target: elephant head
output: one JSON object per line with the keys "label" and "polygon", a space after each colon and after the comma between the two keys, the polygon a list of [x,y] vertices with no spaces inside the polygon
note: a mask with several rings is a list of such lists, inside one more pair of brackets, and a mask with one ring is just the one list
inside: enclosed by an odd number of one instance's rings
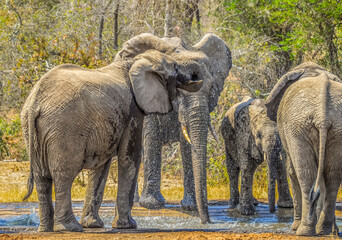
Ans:
{"label": "elephant head", "polygon": [[172,108],[171,100],[175,98],[177,94],[177,89],[182,89],[191,92],[199,91],[202,86],[203,81],[196,79],[191,79],[191,76],[185,76],[186,73],[179,70],[178,64],[161,52],[154,50],[149,50],[134,57],[134,63],[130,69],[129,74],[135,98],[138,105],[146,114],[157,113],[168,113]]}
{"label": "elephant head", "polygon": [[268,180],[268,193],[269,211],[274,213],[275,209],[275,194],[276,180],[280,177],[278,173],[279,171],[284,170],[285,163],[281,160],[282,154],[282,147],[276,123],[268,118],[265,111],[266,111],[264,100],[259,99],[253,101],[249,109],[251,133],[253,137],[253,141],[251,152],[253,159],[263,159],[267,162],[269,171]]}
{"label": "elephant head", "polygon": [[208,206],[207,199],[206,172],[207,134],[210,123],[210,112],[214,110],[223,87],[224,81],[228,75],[232,64],[230,51],[222,39],[213,34],[206,34],[198,43],[191,47],[186,45],[180,38],[159,38],[151,34],[144,33],[131,39],[124,44],[122,50],[115,56],[115,61],[120,61],[131,58],[149,49],[154,49],[166,54],[176,61],[180,70],[185,76],[193,81],[203,80],[203,87],[197,93],[191,93],[188,91],[181,91],[180,97],[177,100],[179,108],[179,120],[184,128],[188,130],[188,138],[192,144],[192,162],[194,174],[196,198],[197,206],[202,223],[209,222]]}
{"label": "elephant head", "polygon": [[[220,38],[213,34],[208,34],[203,37],[201,41],[188,50],[184,49],[172,54],[173,58],[182,60],[180,66],[189,69],[189,74],[192,74],[192,79],[203,79],[203,87],[196,93],[182,93],[179,100],[179,122],[188,129],[189,137],[192,146],[191,149],[195,188],[196,200],[197,206],[202,223],[209,222],[207,195],[206,170],[207,144],[208,127],[210,126],[210,114],[216,106],[226,78],[232,65],[230,50]],[[196,69],[197,65],[192,64],[193,61],[200,64],[200,69]],[[181,49],[181,44],[177,49]]]}

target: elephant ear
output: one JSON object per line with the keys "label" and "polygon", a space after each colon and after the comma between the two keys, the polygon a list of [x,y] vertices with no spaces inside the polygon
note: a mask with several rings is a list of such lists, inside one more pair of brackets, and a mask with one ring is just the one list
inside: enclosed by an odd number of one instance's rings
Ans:
{"label": "elephant ear", "polygon": [[135,99],[138,105],[146,114],[157,113],[167,113],[172,110],[172,105],[168,93],[167,89],[165,86],[166,83],[158,73],[158,67],[153,63],[149,60],[145,58],[138,58],[135,62],[130,69],[129,74],[132,87],[134,93]]}
{"label": "elephant ear", "polygon": [[303,74],[304,74],[305,70],[301,69],[299,69],[290,72],[282,76],[274,87],[266,100],[267,115],[271,120],[276,122],[277,120],[277,113],[280,102],[287,88],[294,83],[300,79]]}
{"label": "elephant ear", "polygon": [[116,55],[114,59],[114,61],[119,61],[131,59],[144,52],[151,49],[164,53],[171,51],[171,52],[175,50],[177,47],[174,42],[167,42],[156,36],[152,34],[148,33],[143,33],[132,38],[124,43],[122,48]]}
{"label": "elephant ear", "polygon": [[209,91],[209,112],[213,111],[217,104],[220,94],[223,89],[224,81],[227,77],[232,66],[231,53],[229,49],[226,45],[224,41],[214,34],[206,34],[197,44],[193,46],[194,49],[202,52],[208,57],[209,61],[209,70],[214,80],[212,85]]}

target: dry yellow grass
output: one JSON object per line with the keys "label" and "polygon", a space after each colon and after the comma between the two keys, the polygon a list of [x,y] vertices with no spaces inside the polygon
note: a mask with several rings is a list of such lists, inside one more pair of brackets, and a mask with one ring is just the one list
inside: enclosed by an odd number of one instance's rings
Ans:
{"label": "dry yellow grass", "polygon": [[[0,161],[0,170],[1,168],[0,177],[0,202],[20,202],[27,191],[26,184],[29,173],[29,162],[4,162]],[[167,201],[178,202],[183,198],[183,189],[182,176],[180,175],[163,174],[162,177],[161,192]],[[256,173],[253,189],[254,196],[259,199],[266,200],[267,198],[267,190],[266,171],[261,170]],[[229,184],[219,183],[221,184],[211,184],[208,188],[208,200],[225,200],[229,199]],[[84,200],[86,189],[87,177],[86,171],[85,171],[77,177],[72,188],[72,200]],[[104,200],[114,200],[116,197],[117,184],[116,173],[116,164],[114,163],[111,169],[111,172],[106,185],[104,197]],[[139,178],[139,193],[141,193],[143,185],[143,176],[142,171],[140,171]],[[38,201],[37,194],[35,189],[28,201]],[[340,200],[342,197],[342,190],[340,190],[338,196]]]}

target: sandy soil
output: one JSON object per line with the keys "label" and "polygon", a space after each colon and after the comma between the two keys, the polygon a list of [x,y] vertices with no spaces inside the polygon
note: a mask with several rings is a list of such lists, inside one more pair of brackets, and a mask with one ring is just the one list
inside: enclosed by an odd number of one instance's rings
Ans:
{"label": "sandy soil", "polygon": [[74,240],[78,239],[83,240],[91,240],[95,239],[104,240],[110,239],[131,240],[149,239],[174,240],[190,240],[194,239],[199,240],[226,240],[230,239],[234,240],[247,239],[253,240],[266,239],[297,239],[302,240],[317,239],[339,239],[339,236],[328,236],[306,237],[302,237],[293,235],[285,234],[280,234],[264,233],[260,234],[250,233],[246,234],[242,233],[212,232],[195,231],[193,232],[160,232],[126,233],[113,233],[109,232],[105,233],[36,233],[7,234],[0,234],[0,240],[8,239],[13,240],[30,239],[41,239],[45,240],[49,239],[54,240],[59,240],[63,239]]}

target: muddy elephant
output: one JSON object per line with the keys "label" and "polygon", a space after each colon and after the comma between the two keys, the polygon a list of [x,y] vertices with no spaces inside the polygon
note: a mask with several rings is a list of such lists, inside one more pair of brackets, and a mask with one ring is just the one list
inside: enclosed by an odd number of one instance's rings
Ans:
{"label": "muddy elephant", "polygon": [[[256,169],[265,159],[267,163],[269,171],[268,178],[268,192],[269,212],[275,212],[275,193],[276,181],[278,186],[279,199],[277,203],[279,207],[292,207],[293,205],[287,180],[285,159],[283,159],[285,155],[281,143],[276,123],[268,118],[266,112],[265,101],[261,99],[253,99],[249,97],[245,97],[242,101],[232,106],[227,112],[222,121],[221,127],[221,131],[225,144],[227,169],[230,181],[230,197],[229,204],[232,208],[237,206],[237,210],[242,214],[247,215],[255,214],[254,204],[257,204],[257,200],[253,196],[252,192],[253,180],[253,176]],[[238,184],[240,172],[241,172],[241,194],[239,194]]]}
{"label": "muddy elephant", "polygon": [[280,137],[289,159],[289,170],[294,199],[294,220],[292,228],[299,235],[309,235],[339,233],[335,220],[335,209],[337,194],[342,178],[342,86],[338,77],[316,64],[309,62],[298,66],[283,76],[272,90],[266,104],[268,117],[273,120],[277,120]]}
{"label": "muddy elephant", "polygon": [[[180,142],[180,147],[183,165],[184,175],[184,197],[181,203],[184,208],[193,209],[197,207],[200,217],[202,223],[209,222],[207,195],[206,172],[207,135],[210,124],[210,113],[214,110],[223,87],[226,78],[232,65],[230,51],[222,39],[213,34],[206,34],[198,43],[193,46],[188,46],[179,38],[164,38],[162,39],[154,37],[153,46],[148,46],[158,50],[165,49],[166,54],[180,62],[180,67],[185,70],[198,72],[195,78],[203,79],[203,86],[199,92],[193,93],[184,93],[176,100],[174,110],[165,115],[159,115],[151,114],[145,118],[143,131],[144,151],[143,157],[144,167],[144,184],[142,194],[139,202],[141,206],[148,208],[160,208],[164,206],[165,200],[160,192],[161,172],[161,152],[163,145],[174,142]],[[136,50],[143,50],[141,43],[152,37],[144,35],[136,38],[124,46],[124,51],[118,55],[118,57],[130,55]],[[192,60],[196,62],[200,65],[200,70],[196,64],[191,64]],[[185,135],[182,134],[182,128]]]}
{"label": "muddy elephant", "polygon": [[[22,126],[29,155],[30,163],[30,176],[28,182],[29,190],[25,198],[30,196],[35,182],[39,201],[40,225],[37,231],[82,231],[83,227],[76,220],[72,210],[71,199],[71,186],[78,173],[83,169],[90,169],[86,201],[86,206],[90,206],[94,202],[101,202],[111,160],[113,156],[118,156],[118,190],[116,204],[116,215],[112,225],[115,228],[136,228],[136,223],[131,216],[131,210],[133,203],[133,197],[140,161],[142,128],[144,115],[152,113],[168,113],[172,108],[171,101],[177,94],[177,88],[189,91],[198,91],[202,84],[201,80],[190,80],[196,72],[189,72],[182,73],[177,64],[173,59],[156,50],[150,50],[127,61],[115,62],[103,68],[92,70],[79,67],[75,65],[63,65],[56,67],[44,75],[35,85],[25,103],[22,112]],[[90,210],[85,207],[82,218],[82,225],[87,226],[103,226],[101,219]],[[52,184],[54,184],[55,196],[55,210],[52,204]]]}

